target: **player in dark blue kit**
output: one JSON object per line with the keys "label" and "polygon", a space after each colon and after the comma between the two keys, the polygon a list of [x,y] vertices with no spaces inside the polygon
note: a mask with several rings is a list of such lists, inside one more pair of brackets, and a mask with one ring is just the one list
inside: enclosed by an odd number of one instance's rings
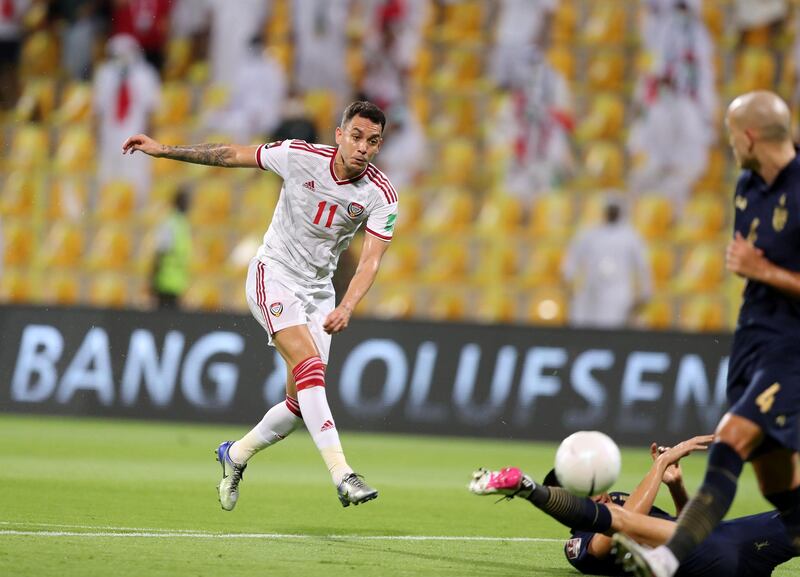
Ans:
{"label": "player in dark blue kit", "polygon": [[[668,486],[678,515],[688,500],[679,464],[679,459],[695,450],[704,448],[714,437],[706,436],[691,439],[671,448],[656,448],[655,443],[651,446],[654,462],[648,473],[631,494],[616,492],[591,498],[579,498],[561,489],[552,470],[541,486],[515,467],[492,472],[482,469],[475,472],[469,489],[477,495],[501,495],[526,499],[571,529],[572,537],[565,543],[564,552],[571,565],[583,574],[619,576],[625,572],[612,553],[612,534],[621,530],[635,538],[637,542],[652,546],[663,544],[672,536],[676,527],[676,517],[652,505],[661,482]],[[777,511],[724,521],[712,532],[711,536],[681,562],[677,577],[764,577],[770,575],[775,567],[796,555]]]}
{"label": "player in dark blue kit", "polygon": [[672,537],[665,545],[649,551],[622,535],[617,535],[622,560],[631,572],[639,576],[672,577],[679,566],[718,525],[732,503],[744,462],[751,461],[763,495],[778,511],[790,541],[800,552],[800,469],[797,462],[800,439],[800,163],[791,138],[791,116],[787,104],[773,92],[757,91],[735,98],[726,115],[730,145],[742,172],[735,192],[735,231],[726,253],[726,268],[747,280],[729,363],[727,396],[731,407],[718,424],[715,444],[710,448],[706,475],[696,497],[689,502]]}

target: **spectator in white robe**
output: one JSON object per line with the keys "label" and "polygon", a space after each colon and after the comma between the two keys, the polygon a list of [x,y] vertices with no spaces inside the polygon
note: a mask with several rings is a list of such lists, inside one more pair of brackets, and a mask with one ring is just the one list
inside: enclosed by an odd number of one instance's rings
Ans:
{"label": "spectator in white robe", "polygon": [[222,108],[209,111],[206,118],[205,125],[209,130],[229,135],[234,142],[250,142],[258,136],[263,140],[274,131],[281,121],[281,113],[287,93],[287,83],[283,69],[278,61],[270,55],[269,51],[264,45],[261,37],[255,37],[252,42],[249,51],[243,59],[232,84],[230,97]]}
{"label": "spectator in white robe", "polygon": [[335,109],[339,109],[346,99],[350,99],[351,85],[346,66],[346,55],[348,44],[347,34],[350,4],[349,0],[293,0],[292,7],[294,41],[295,82],[296,88],[303,93],[319,89],[330,90],[336,97]]}
{"label": "spectator in white robe", "polygon": [[709,147],[716,135],[717,94],[714,81],[713,44],[702,17],[699,0],[648,0],[640,34],[644,47],[649,53],[651,64],[649,69],[638,82],[635,99],[638,115],[631,128],[628,143],[630,153],[643,159],[630,173],[628,186],[630,190],[662,193],[672,199],[679,214],[696,183],[707,167]]}
{"label": "spectator in white robe", "polygon": [[387,119],[386,134],[389,135],[375,160],[378,167],[385,172],[392,175],[392,182],[395,188],[400,192],[413,185],[418,181],[426,167],[427,151],[427,139],[423,128],[411,110],[404,106],[397,104],[387,111]]}
{"label": "spectator in white robe", "polygon": [[603,223],[577,233],[568,246],[562,269],[563,279],[571,287],[572,296],[569,312],[569,323],[575,327],[619,328],[628,325],[636,311],[651,297],[652,285],[651,272],[647,259],[645,242],[630,224],[623,218],[621,203],[612,197],[607,203]]}
{"label": "spectator in white robe", "polygon": [[271,6],[271,0],[237,0],[233,3],[229,0],[204,0],[207,4],[210,18],[209,55],[212,82],[224,85],[234,85],[239,69],[247,57],[252,39],[262,34]]}
{"label": "spectator in white robe", "polygon": [[135,39],[128,35],[116,35],[108,41],[106,50],[108,59],[101,63],[95,74],[93,90],[93,103],[98,129],[97,147],[98,159],[98,178],[101,185],[110,181],[122,180],[134,185],[140,207],[146,202],[151,184],[151,159],[146,155],[136,155],[126,158],[122,155],[122,145],[129,135],[147,132],[152,114],[159,104],[161,84],[156,69],[145,60],[140,47]]}

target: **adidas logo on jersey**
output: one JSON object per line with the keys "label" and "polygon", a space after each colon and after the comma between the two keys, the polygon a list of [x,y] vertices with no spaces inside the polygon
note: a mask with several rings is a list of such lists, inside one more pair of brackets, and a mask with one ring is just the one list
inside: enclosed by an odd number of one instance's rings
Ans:
{"label": "adidas logo on jersey", "polygon": [[315,181],[311,180],[312,181],[308,181],[303,184],[303,187],[311,191],[315,191]]}
{"label": "adidas logo on jersey", "polygon": [[328,419],[323,424],[320,430],[320,432],[322,432],[335,428],[334,422],[332,420]]}

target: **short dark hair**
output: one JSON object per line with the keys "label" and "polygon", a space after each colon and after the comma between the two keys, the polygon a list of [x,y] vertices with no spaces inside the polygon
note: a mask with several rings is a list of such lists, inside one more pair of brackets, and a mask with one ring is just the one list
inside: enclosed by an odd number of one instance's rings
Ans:
{"label": "short dark hair", "polygon": [[342,115],[341,124],[341,129],[356,116],[360,116],[369,120],[381,126],[381,133],[385,129],[386,119],[384,112],[376,105],[368,101],[355,101],[346,107]]}
{"label": "short dark hair", "polygon": [[561,487],[561,483],[559,481],[555,472],[555,469],[551,469],[548,473],[543,480],[542,485],[550,487]]}

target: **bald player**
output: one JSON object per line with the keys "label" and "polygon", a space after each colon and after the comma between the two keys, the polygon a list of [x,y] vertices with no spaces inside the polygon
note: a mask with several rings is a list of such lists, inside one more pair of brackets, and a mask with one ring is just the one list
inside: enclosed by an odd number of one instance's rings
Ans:
{"label": "bald player", "polygon": [[795,549],[800,551],[800,469],[797,464],[800,447],[800,257],[800,163],[790,135],[790,112],[785,102],[773,92],[760,91],[743,94],[732,102],[726,114],[729,142],[742,173],[736,187],[734,235],[726,250],[726,268],[747,280],[729,362],[727,392],[730,408],[717,425],[715,443],[710,447],[705,478],[696,496],[685,507],[672,538],[664,545],[649,551],[622,534],[615,536],[623,564],[636,576],[671,577],[693,549],[707,538],[727,512],[733,500],[744,461],[751,461],[763,495],[776,509]]}

